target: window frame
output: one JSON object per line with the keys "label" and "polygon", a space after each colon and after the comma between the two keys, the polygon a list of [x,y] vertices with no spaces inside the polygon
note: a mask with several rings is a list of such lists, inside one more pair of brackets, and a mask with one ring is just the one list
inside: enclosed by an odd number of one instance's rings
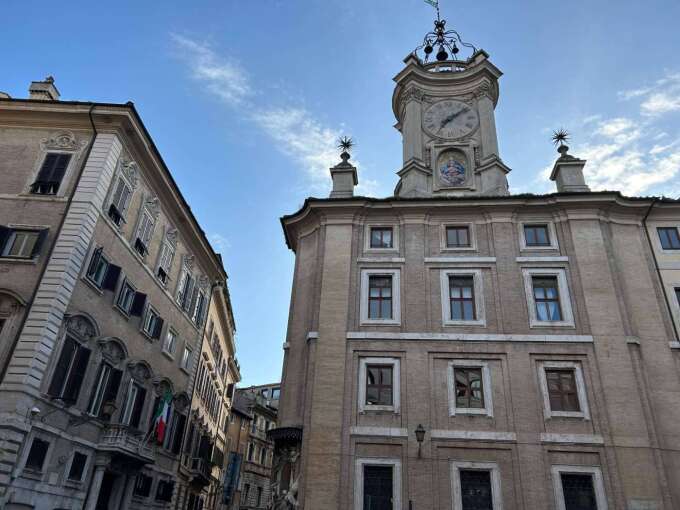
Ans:
{"label": "window frame", "polygon": [[573,465],[552,465],[551,470],[554,494],[556,506],[557,510],[566,510],[563,487],[561,477],[561,473],[570,474],[589,474],[592,476],[597,508],[597,510],[608,510],[608,506],[601,467],[597,466]]}
{"label": "window frame", "polygon": [[[180,369],[189,374],[191,368],[193,364],[193,348],[186,344],[185,344],[182,352],[182,356],[180,359]],[[185,358],[184,354],[185,352],[189,353],[187,357],[188,362],[185,367],[184,362]]]}
{"label": "window frame", "polygon": [[[119,163],[119,167],[117,172],[112,180],[112,184],[104,207],[104,215],[114,224],[116,229],[122,229],[127,222],[127,214],[134,194],[135,188],[122,171],[120,161]],[[115,195],[121,181],[129,190],[127,198],[123,206],[123,210],[119,210],[117,205],[113,203]],[[111,211],[112,207],[115,209],[120,219],[118,223],[112,216]]]}
{"label": "window frame", "polygon": [[[449,409],[449,416],[454,417],[457,415],[478,415],[493,418],[493,389],[491,385],[491,377],[488,360],[474,359],[457,359],[448,361],[447,378]],[[455,385],[455,372],[456,368],[480,368],[482,372],[482,376],[484,408],[468,408],[458,407],[457,403]]]}
{"label": "window frame", "polygon": [[502,510],[502,492],[500,471],[498,463],[494,462],[477,462],[461,461],[451,460],[450,465],[451,489],[453,510],[463,510],[462,501],[462,487],[460,477],[460,471],[474,470],[490,472],[490,478],[493,510]]}
{"label": "window frame", "polygon": [[[142,319],[140,322],[140,330],[144,336],[152,340],[159,340],[162,336],[163,331],[163,327],[165,322],[159,312],[149,303],[148,303],[142,317]],[[151,332],[147,330],[147,322],[150,315],[154,315],[154,318],[149,325],[153,325]],[[154,336],[154,332],[157,326],[155,326],[160,320],[160,329],[158,337]]]}
{"label": "window frame", "polygon": [[[385,269],[371,268],[364,268],[360,270],[360,325],[381,325],[396,326],[401,325],[400,268],[389,268]],[[369,280],[370,276],[390,276],[392,279],[392,319],[375,319],[369,318]]]}
{"label": "window frame", "polygon": [[[43,148],[41,151],[41,157],[38,158],[37,165],[34,170],[25,189],[25,194],[30,195],[53,197],[62,197],[66,195],[66,188],[70,182],[71,174],[75,164],[75,161],[79,159],[81,150],[80,148],[68,149],[57,149]],[[66,155],[71,156],[66,166],[58,187],[56,193],[37,193],[33,192],[33,187],[37,181],[43,166],[50,154]]]}
{"label": "window frame", "polygon": [[[158,258],[154,273],[155,278],[159,281],[164,288],[166,289],[171,280],[170,275],[176,252],[176,246],[171,241],[167,239],[167,231],[164,236],[159,249]],[[162,269],[165,274],[165,279],[162,278],[158,272]],[[167,258],[167,268],[164,264],[164,259]]]}
{"label": "window frame", "polygon": [[[525,290],[525,295],[527,302],[530,328],[561,327],[575,328],[575,325],[570,292],[565,268],[522,268],[522,272]],[[558,296],[562,314],[562,320],[558,321],[544,321],[538,320],[534,295],[533,276],[552,276],[556,277],[558,286]]]}
{"label": "window frame", "polygon": [[[103,286],[106,279],[109,268],[112,264],[108,257],[104,253],[103,246],[95,246],[90,255],[89,262],[86,266],[84,276],[87,282],[93,285],[98,291],[104,291]],[[99,267],[102,260],[105,262],[106,266],[101,277],[101,282],[99,282],[92,276],[96,276]],[[97,266],[93,275],[90,274],[91,267],[95,260],[96,257]]]}
{"label": "window frame", "polygon": [[672,224],[659,224],[654,227],[656,231],[656,237],[655,235],[657,245],[660,251],[671,254],[677,253],[680,251],[680,247],[678,248],[664,248],[661,240],[660,231],[668,229],[674,229],[680,239],[680,229],[678,225]]}
{"label": "window frame", "polygon": [[[440,238],[440,248],[442,252],[469,251],[476,251],[477,249],[475,231],[473,222],[448,222],[441,225]],[[448,246],[447,228],[466,227],[468,231],[469,246],[453,247],[455,246]]]}
{"label": "window frame", "polygon": [[[378,412],[380,411],[391,412],[395,414],[400,414],[400,396],[401,392],[400,385],[400,371],[401,359],[394,357],[359,357],[358,384],[358,409],[360,414],[364,414],[368,412]],[[367,365],[392,365],[392,394],[393,402],[391,406],[381,405],[371,405],[366,403]]]}
{"label": "window frame", "polygon": [[[543,404],[544,419],[559,418],[578,418],[587,421],[591,418],[589,409],[587,393],[583,371],[581,362],[573,361],[555,361],[543,360],[537,362],[539,381]],[[546,369],[573,369],[580,411],[553,411],[551,407],[546,373]]]}
{"label": "window frame", "polygon": [[[51,455],[54,449],[54,438],[50,438],[41,434],[34,434],[29,438],[31,439],[26,441],[21,465],[22,467],[22,474],[28,474],[29,476],[44,475],[46,471],[46,466],[48,466],[51,459]],[[27,466],[28,459],[34,442],[35,440],[39,440],[48,444],[42,464],[41,469],[39,470]]]}
{"label": "window frame", "polygon": [[[84,450],[80,449],[76,447],[73,450],[65,467],[64,476],[64,481],[69,484],[82,484],[87,477],[90,466],[92,459],[92,455],[88,452]],[[69,478],[71,468],[75,459],[76,452],[77,453],[85,456],[86,458],[81,477],[79,480]]]}
{"label": "window frame", "polygon": [[[368,253],[387,253],[392,252],[399,253],[399,224],[387,222],[377,222],[375,223],[366,223],[364,230],[364,251]],[[371,233],[373,228],[392,228],[392,247],[386,248],[371,247]]]}
{"label": "window frame", "polygon": [[[443,326],[486,326],[485,301],[484,296],[483,273],[482,269],[477,268],[473,269],[457,269],[447,268],[440,270],[441,301],[442,307],[442,322]],[[449,278],[452,276],[472,276],[474,289],[474,304],[477,317],[473,320],[452,320],[451,315],[449,292]]]}
{"label": "window frame", "polygon": [[[144,201],[140,209],[137,222],[132,239],[133,240],[132,245],[134,250],[140,257],[145,258],[149,253],[149,249],[154,233],[156,225],[156,218]],[[140,251],[138,248],[138,241],[143,249]]]}
{"label": "window frame", "polygon": [[[5,240],[3,241],[0,253],[0,258],[14,260],[32,260],[37,258],[46,233],[42,233],[47,230],[45,229],[26,227],[8,227],[9,232]],[[9,253],[10,249],[14,247],[14,244],[19,234],[26,234],[22,244],[22,252],[29,234],[36,236],[31,246],[30,253],[27,255],[19,254],[13,255]]]}
{"label": "window frame", "polygon": [[[528,219],[518,223],[520,244],[520,251],[552,251],[559,250],[559,245],[556,233],[555,223],[552,220],[540,218]],[[547,227],[550,241],[550,245],[537,246],[527,245],[525,234],[525,226],[538,225],[543,225],[544,223]]]}
{"label": "window frame", "polygon": [[361,457],[356,459],[355,463],[354,494],[354,510],[363,510],[364,484],[364,466],[392,466],[392,506],[394,510],[402,510],[402,463],[400,458],[387,458]]}
{"label": "window frame", "polygon": [[[161,346],[162,352],[174,359],[177,351],[177,347],[179,342],[179,335],[175,329],[170,325],[166,330]],[[166,343],[167,337],[172,333],[174,336],[174,347],[171,351],[166,348]]]}
{"label": "window frame", "polygon": [[[116,294],[116,298],[114,304],[117,309],[123,313],[126,317],[130,317],[132,309],[135,299],[137,292],[136,288],[132,285],[127,277],[124,277],[120,285]],[[129,309],[127,310],[121,306],[120,302],[123,289],[127,286],[132,292],[132,298],[130,301]]]}

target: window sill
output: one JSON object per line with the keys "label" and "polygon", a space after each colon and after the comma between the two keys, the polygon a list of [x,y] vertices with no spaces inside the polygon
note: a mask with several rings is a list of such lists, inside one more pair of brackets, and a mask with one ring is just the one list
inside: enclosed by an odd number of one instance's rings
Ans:
{"label": "window sill", "polygon": [[363,319],[360,321],[360,325],[365,326],[363,325],[370,326],[401,326],[401,321],[389,319],[381,320],[383,319]]}
{"label": "window sill", "polygon": [[44,473],[41,471],[34,470],[29,468],[24,468],[22,471],[21,476],[25,478],[29,478],[29,479],[41,481],[43,477]]}
{"label": "window sill", "polygon": [[575,329],[575,325],[574,322],[566,321],[540,321],[531,319],[530,322],[530,328],[568,328]]}
{"label": "window sill", "polygon": [[526,252],[539,251],[543,252],[548,251],[554,251],[559,252],[559,248],[558,246],[554,246],[550,245],[552,246],[524,246],[520,248],[520,252]]}
{"label": "window sill", "polygon": [[493,414],[490,409],[460,408],[456,408],[454,413],[450,413],[450,417],[463,416],[478,417],[489,418],[493,418]]}
{"label": "window sill", "polygon": [[29,199],[48,202],[67,202],[67,199],[65,195],[61,193],[50,195],[37,194],[29,192],[23,192],[14,196],[24,199]]}
{"label": "window sill", "polygon": [[361,414],[375,413],[392,414],[398,414],[400,409],[397,409],[393,406],[368,405],[367,405],[358,412]]}
{"label": "window sill", "polygon": [[464,251],[468,252],[477,251],[476,247],[472,246],[468,247],[441,247],[441,252],[453,252]]}
{"label": "window sill", "polygon": [[191,375],[190,372],[187,368],[180,366],[180,370],[184,372],[187,375]]}
{"label": "window sill", "polygon": [[130,318],[130,313],[121,308],[118,304],[114,303],[113,308],[127,320],[131,319]]}
{"label": "window sill", "polygon": [[65,480],[64,482],[64,486],[72,488],[77,489],[81,488],[83,486],[83,482],[82,480],[78,481],[74,480]]}
{"label": "window sill", "polygon": [[574,420],[591,421],[583,412],[556,411],[552,411],[546,416],[546,420],[566,418],[567,419]]}
{"label": "window sill", "polygon": [[91,289],[99,295],[102,296],[104,293],[103,289],[102,289],[96,285],[93,281],[86,276],[85,276],[81,278]]}
{"label": "window sill", "polygon": [[0,256],[0,262],[3,262],[15,264],[19,264],[36,265],[38,257],[18,257],[4,256]]}
{"label": "window sill", "polygon": [[175,356],[171,353],[165,350],[162,350],[161,353],[170,360],[173,361],[175,360]]}
{"label": "window sill", "polygon": [[399,253],[399,249],[397,248],[365,248],[363,252],[369,254],[384,253]]}
{"label": "window sill", "polygon": [[486,327],[486,321],[484,320],[457,321],[447,320],[443,322],[443,327],[450,327],[471,326]]}

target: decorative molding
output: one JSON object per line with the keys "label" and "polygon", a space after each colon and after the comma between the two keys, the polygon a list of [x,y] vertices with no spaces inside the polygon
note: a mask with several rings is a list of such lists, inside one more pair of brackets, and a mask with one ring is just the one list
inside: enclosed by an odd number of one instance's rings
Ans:
{"label": "decorative molding", "polygon": [[352,426],[350,429],[350,435],[359,436],[393,437],[399,437],[408,438],[408,431],[406,428],[388,427],[358,426]]}
{"label": "decorative molding", "polygon": [[140,382],[144,383],[153,377],[150,367],[143,361],[130,361],[128,365],[129,370],[133,378]]}
{"label": "decorative molding", "polygon": [[548,335],[516,334],[477,334],[455,333],[416,333],[412,332],[400,333],[369,331],[357,331],[355,332],[347,332],[347,340],[371,340],[424,341],[474,341],[497,342],[520,342],[557,343],[593,343],[593,335]]}
{"label": "decorative molding", "polygon": [[93,322],[93,321],[86,317],[78,314],[66,317],[65,325],[67,332],[82,340],[87,341],[98,335],[97,330],[97,326]]}
{"label": "decorative molding", "polygon": [[154,219],[158,218],[160,211],[160,202],[158,196],[150,196],[145,202],[145,206],[148,212],[152,215]]}
{"label": "decorative molding", "polygon": [[79,142],[74,134],[70,131],[62,131],[42,140],[41,143],[43,150],[78,151],[88,143],[85,141]]}
{"label": "decorative molding", "polygon": [[559,256],[533,257],[526,256],[522,257],[516,257],[516,262],[521,263],[539,263],[543,262],[548,263],[565,263],[569,261],[568,256]]}
{"label": "decorative molding", "polygon": [[127,355],[124,345],[117,339],[107,338],[109,339],[101,339],[97,341],[103,357],[115,365],[126,359]]}
{"label": "decorative molding", "polygon": [[425,263],[436,263],[457,264],[455,263],[483,264],[496,263],[496,257],[487,257],[481,256],[479,257],[425,257],[424,260]]}
{"label": "decorative molding", "polygon": [[319,338],[319,334],[318,331],[309,331],[306,338],[307,341],[313,340],[317,340]]}
{"label": "decorative molding", "polygon": [[569,434],[547,433],[541,433],[540,438],[541,442],[546,443],[569,444],[585,444],[604,445],[604,439],[601,435],[595,434]]}
{"label": "decorative molding", "polygon": [[186,269],[186,270],[190,271],[193,269],[194,265],[195,257],[192,255],[188,254],[184,254],[182,257],[182,268]]}
{"label": "decorative molding", "polygon": [[139,171],[137,163],[133,161],[124,158],[120,158],[120,169],[122,174],[130,186],[132,190],[136,189],[138,183],[138,179]]}
{"label": "decorative molding", "polygon": [[400,110],[404,108],[404,107],[409,101],[414,100],[420,102],[425,98],[425,94],[423,90],[415,86],[411,86],[404,91],[401,96],[400,101]]}
{"label": "decorative molding", "polygon": [[405,263],[405,257],[358,257],[357,260],[358,263]]}
{"label": "decorative molding", "polygon": [[209,287],[210,283],[210,280],[207,276],[202,274],[198,279],[198,285],[201,290],[205,290]]}
{"label": "decorative molding", "polygon": [[473,98],[477,99],[485,97],[493,101],[494,99],[494,91],[492,85],[487,81],[483,81],[473,92]]}
{"label": "decorative molding", "polygon": [[517,438],[516,433],[512,432],[476,431],[478,430],[459,430],[433,429],[430,433],[432,439],[470,440],[481,441],[517,442]]}
{"label": "decorative molding", "polygon": [[166,240],[174,247],[176,248],[177,245],[178,233],[177,229],[171,226],[168,226],[165,235]]}

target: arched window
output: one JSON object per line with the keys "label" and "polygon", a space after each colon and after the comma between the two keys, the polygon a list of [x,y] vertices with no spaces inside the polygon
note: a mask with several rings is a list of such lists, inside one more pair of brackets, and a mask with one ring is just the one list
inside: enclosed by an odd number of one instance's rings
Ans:
{"label": "arched window", "polygon": [[153,375],[151,368],[145,361],[135,361],[128,363],[128,373],[129,377],[126,384],[125,395],[119,417],[119,422],[124,425],[137,429],[144,429],[145,418],[147,414],[147,395],[149,394]]}

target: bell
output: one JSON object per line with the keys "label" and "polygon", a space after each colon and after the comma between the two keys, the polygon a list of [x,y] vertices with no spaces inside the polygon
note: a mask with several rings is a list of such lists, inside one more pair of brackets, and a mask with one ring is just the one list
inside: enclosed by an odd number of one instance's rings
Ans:
{"label": "bell", "polygon": [[446,61],[448,58],[448,54],[442,47],[439,51],[436,56],[436,59],[439,61]]}
{"label": "bell", "polygon": [[433,47],[429,44],[424,47],[424,53],[427,55],[431,54],[433,50]]}
{"label": "bell", "polygon": [[460,50],[459,49],[457,46],[454,46],[452,50],[452,52],[454,55],[458,54]]}

